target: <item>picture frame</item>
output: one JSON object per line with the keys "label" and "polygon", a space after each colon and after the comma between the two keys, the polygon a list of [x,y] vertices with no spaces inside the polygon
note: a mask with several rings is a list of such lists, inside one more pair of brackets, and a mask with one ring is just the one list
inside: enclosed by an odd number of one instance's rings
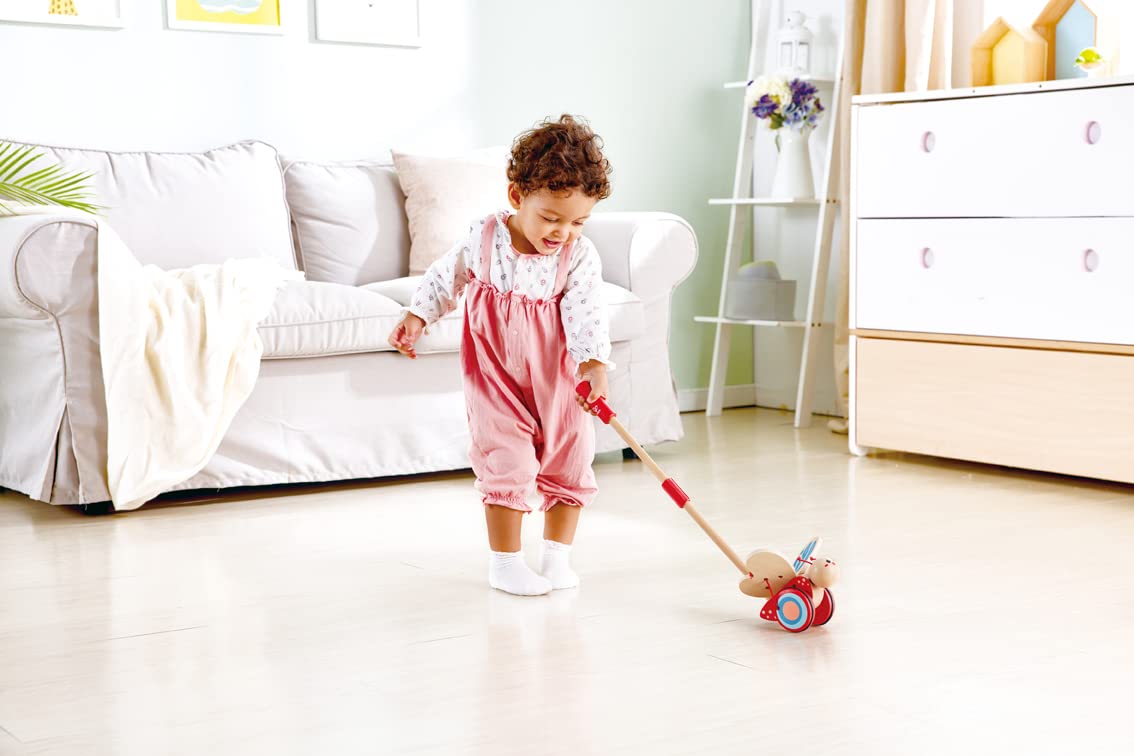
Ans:
{"label": "picture frame", "polygon": [[111,29],[124,29],[122,18],[122,0],[4,0],[0,5],[0,23],[11,23]]}
{"label": "picture frame", "polygon": [[282,35],[285,29],[281,12],[281,0],[166,0],[166,25],[168,29],[175,30],[267,35]]}
{"label": "picture frame", "polygon": [[414,48],[422,47],[420,0],[315,0],[315,37],[316,41],[348,44]]}

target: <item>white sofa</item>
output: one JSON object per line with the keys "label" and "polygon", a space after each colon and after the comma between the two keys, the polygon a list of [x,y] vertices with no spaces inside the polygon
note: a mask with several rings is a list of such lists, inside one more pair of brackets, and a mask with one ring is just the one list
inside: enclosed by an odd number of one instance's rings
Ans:
{"label": "white sofa", "polygon": [[[69,169],[91,171],[102,213],[141,261],[169,269],[237,257],[268,256],[306,271],[307,281],[288,285],[260,328],[265,347],[258,383],[208,465],[177,490],[383,477],[467,468],[467,428],[458,357],[461,324],[459,312],[444,318],[420,344],[421,357],[414,362],[391,353],[385,341],[416,281],[407,274],[409,242],[403,195],[392,167],[378,163],[323,164],[281,161],[273,147],[259,142],[246,142],[199,154],[121,153],[44,147],[46,156]],[[94,506],[109,499],[106,483],[106,418],[99,354],[97,299],[97,232],[94,224],[68,217],[0,217],[0,485],[52,504]],[[602,255],[610,312],[615,370],[611,375],[611,401],[631,430],[646,444],[676,440],[682,435],[667,349],[672,292],[693,268],[697,253],[695,234],[681,218],[663,213],[599,213],[584,229]],[[624,446],[608,428],[598,425],[598,450],[611,451]]]}

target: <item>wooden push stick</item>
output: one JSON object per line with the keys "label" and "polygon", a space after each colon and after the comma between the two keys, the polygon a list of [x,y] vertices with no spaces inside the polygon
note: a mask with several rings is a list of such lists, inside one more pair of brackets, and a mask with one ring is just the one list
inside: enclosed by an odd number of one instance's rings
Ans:
{"label": "wooden push stick", "polygon": [[[691,517],[745,577],[753,577],[742,559],[703,517],[690,500],[688,496],[673,479],[668,477],[662,469],[631,435],[618,419],[605,400],[601,397],[590,406],[602,422],[612,427],[629,446],[659,481],[666,492],[680,508],[686,511]],[[577,386],[576,391],[584,400],[589,397],[591,390],[590,382],[584,381]]]}

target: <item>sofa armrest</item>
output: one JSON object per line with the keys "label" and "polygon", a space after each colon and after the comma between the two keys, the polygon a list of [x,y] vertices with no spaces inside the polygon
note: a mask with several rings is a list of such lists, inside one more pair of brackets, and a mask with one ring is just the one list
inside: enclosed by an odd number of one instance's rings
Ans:
{"label": "sofa armrest", "polygon": [[97,259],[99,229],[92,218],[49,212],[37,215],[0,218],[0,374],[0,415],[10,422],[0,423],[0,483],[42,500],[65,505],[109,500],[105,479],[106,463],[106,416],[99,347]]}
{"label": "sofa armrest", "polygon": [[41,319],[49,315],[58,315],[77,295],[74,287],[76,274],[86,277],[91,270],[96,270],[94,256],[97,251],[97,226],[94,222],[69,215],[43,214],[0,218],[0,317]]}
{"label": "sofa armrest", "polygon": [[693,271],[698,255],[697,238],[687,221],[673,214],[654,212],[615,212],[595,214],[587,223],[584,233],[595,245],[602,261],[604,280],[628,289],[647,302],[669,294]]}

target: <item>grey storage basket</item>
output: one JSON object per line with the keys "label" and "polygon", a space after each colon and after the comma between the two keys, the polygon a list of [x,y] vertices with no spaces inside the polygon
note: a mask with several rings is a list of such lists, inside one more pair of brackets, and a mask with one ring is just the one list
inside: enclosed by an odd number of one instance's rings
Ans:
{"label": "grey storage basket", "polygon": [[778,270],[773,262],[761,261],[742,266],[735,277],[728,284],[726,298],[725,317],[738,320],[794,321],[796,282],[781,280]]}

